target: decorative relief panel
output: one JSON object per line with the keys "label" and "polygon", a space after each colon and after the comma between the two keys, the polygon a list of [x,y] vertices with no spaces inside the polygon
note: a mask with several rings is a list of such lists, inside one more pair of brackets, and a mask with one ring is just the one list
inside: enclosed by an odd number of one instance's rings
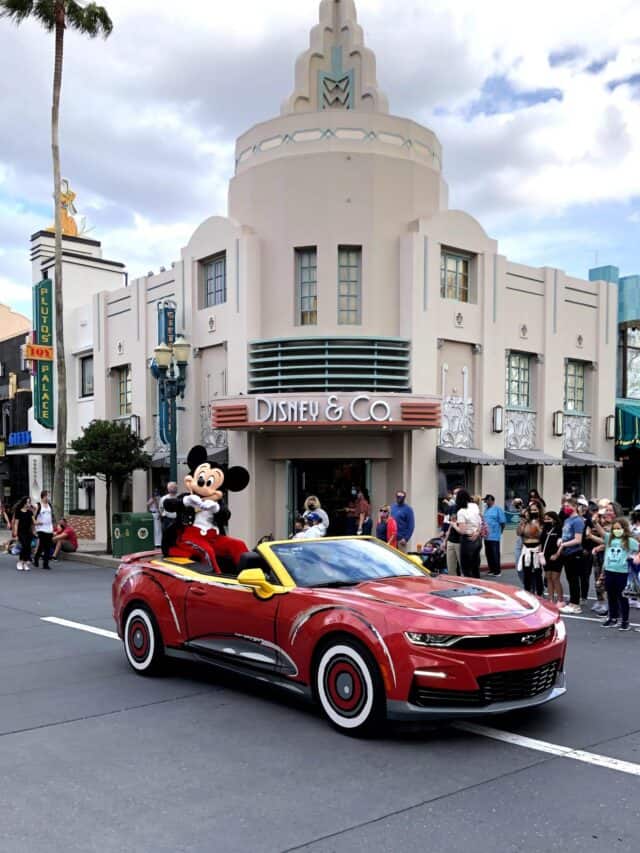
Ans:
{"label": "decorative relief panel", "polygon": [[505,429],[506,439],[505,444],[506,448],[513,450],[535,449],[536,427],[536,413],[523,411],[511,410],[505,411]]}
{"label": "decorative relief panel", "polygon": [[448,396],[443,398],[442,413],[442,426],[440,438],[440,445],[447,447],[466,448],[473,448],[473,400],[457,396]]}
{"label": "decorative relief panel", "polygon": [[213,412],[213,402],[200,405],[200,431],[202,444],[206,447],[209,452],[224,450],[228,445],[228,435],[226,430],[215,429],[212,424]]}
{"label": "decorative relief panel", "polygon": [[583,416],[565,415],[564,420],[564,449],[568,451],[579,452],[589,452],[591,448],[591,418]]}

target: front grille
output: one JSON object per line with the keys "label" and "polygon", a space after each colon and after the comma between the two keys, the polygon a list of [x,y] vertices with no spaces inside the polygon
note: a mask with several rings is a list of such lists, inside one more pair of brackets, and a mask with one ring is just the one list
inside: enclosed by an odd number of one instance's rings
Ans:
{"label": "front grille", "polygon": [[500,702],[511,702],[534,697],[550,689],[554,685],[561,661],[557,660],[550,663],[531,669],[515,670],[478,677],[479,690],[473,691],[448,690],[414,685],[409,702],[421,706],[458,706],[481,707]]}
{"label": "front grille", "polygon": [[532,697],[544,692],[552,687],[555,682],[560,662],[557,660],[542,666],[531,669],[496,673],[478,678],[484,700],[488,703],[513,701]]}
{"label": "front grille", "polygon": [[527,648],[553,636],[553,626],[549,627],[536,631],[505,634],[486,637],[465,637],[453,645],[454,649],[475,650],[484,650],[514,647],[521,648]]}

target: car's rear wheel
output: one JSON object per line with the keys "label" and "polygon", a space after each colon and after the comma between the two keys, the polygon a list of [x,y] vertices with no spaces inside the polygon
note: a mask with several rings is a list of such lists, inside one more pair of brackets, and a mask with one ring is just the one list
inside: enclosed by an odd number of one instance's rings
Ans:
{"label": "car's rear wheel", "polygon": [[140,605],[131,610],[127,616],[124,628],[124,648],[127,659],[132,668],[138,673],[144,675],[151,675],[158,674],[161,670],[164,659],[162,639],[152,614],[145,608]]}
{"label": "car's rear wheel", "polygon": [[383,682],[375,660],[367,648],[355,640],[338,638],[324,647],[319,654],[314,672],[314,690],[323,712],[332,725],[346,734],[362,736],[375,734],[385,717],[386,702]]}

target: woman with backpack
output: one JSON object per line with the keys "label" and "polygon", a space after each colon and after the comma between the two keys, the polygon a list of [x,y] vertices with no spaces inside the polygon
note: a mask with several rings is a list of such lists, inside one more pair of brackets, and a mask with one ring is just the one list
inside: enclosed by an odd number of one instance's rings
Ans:
{"label": "woman with backpack", "polygon": [[50,570],[49,560],[51,555],[54,526],[53,509],[49,501],[48,492],[45,490],[41,492],[41,499],[36,508],[34,516],[35,528],[38,538],[38,545],[34,560],[34,566],[38,569],[40,556],[42,556],[43,564],[43,569]]}

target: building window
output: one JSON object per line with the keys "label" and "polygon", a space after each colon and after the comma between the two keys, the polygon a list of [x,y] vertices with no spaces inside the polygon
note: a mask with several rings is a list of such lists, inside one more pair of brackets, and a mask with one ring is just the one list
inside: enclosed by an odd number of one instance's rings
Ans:
{"label": "building window", "polygon": [[568,360],[566,364],[565,373],[565,411],[570,412],[583,413],[585,406],[585,367],[584,363],[576,361]]}
{"label": "building window", "polygon": [[296,263],[296,287],[297,325],[317,325],[317,251],[315,247],[295,249]]}
{"label": "building window", "polygon": [[469,257],[443,250],[441,254],[441,297],[464,302],[469,302],[469,283],[470,261]]}
{"label": "building window", "polygon": [[203,263],[204,299],[204,307],[209,307],[225,303],[227,298],[226,275],[226,252],[222,252]]}
{"label": "building window", "polygon": [[508,353],[506,362],[506,389],[505,398],[507,408],[529,409],[531,404],[531,383],[530,356],[522,353]]}
{"label": "building window", "polygon": [[80,397],[86,397],[93,396],[94,392],[93,363],[93,356],[87,356],[80,359]]}
{"label": "building window", "polygon": [[338,324],[361,324],[361,272],[362,252],[361,247],[339,246],[338,251]]}
{"label": "building window", "polygon": [[132,413],[132,385],[131,366],[128,365],[117,369],[117,402],[118,416],[123,417]]}

